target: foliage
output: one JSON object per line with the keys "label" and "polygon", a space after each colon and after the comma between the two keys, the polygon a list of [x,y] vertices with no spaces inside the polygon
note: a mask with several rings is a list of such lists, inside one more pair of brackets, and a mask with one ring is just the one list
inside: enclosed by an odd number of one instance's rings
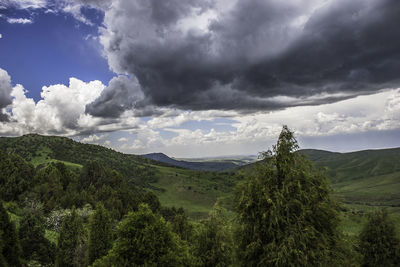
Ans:
{"label": "foliage", "polygon": [[2,257],[0,257],[0,262],[4,261],[10,266],[17,267],[21,266],[20,258],[21,254],[21,248],[18,239],[15,224],[11,222],[9,216],[7,212],[4,208],[2,203],[0,201],[0,229],[2,233],[0,243],[0,247],[2,248],[1,253]]}
{"label": "foliage", "polygon": [[232,243],[231,230],[224,212],[223,208],[215,207],[207,219],[202,221],[201,227],[195,237],[195,254],[199,261],[199,266],[210,267],[217,266],[219,267],[232,265]]}
{"label": "foliage", "polygon": [[154,177],[156,170],[148,164],[160,164],[156,162],[139,156],[123,154],[115,151],[111,149],[96,145],[80,143],[68,138],[51,136],[42,136],[35,134],[29,134],[20,137],[10,138],[0,138],[0,150],[9,154],[14,153],[19,155],[27,161],[33,161],[40,157],[48,158],[47,163],[51,159],[83,165],[89,160],[96,161],[106,167],[117,171],[127,178],[130,184],[146,184],[148,179]]}
{"label": "foliage", "polygon": [[35,260],[45,265],[48,264],[54,264],[55,248],[54,244],[53,244],[45,238],[45,225],[43,216],[39,210],[25,210],[25,214],[20,223],[18,234],[22,249],[22,257],[26,260]]}
{"label": "foliage", "polygon": [[363,262],[363,266],[400,266],[400,257],[399,250],[400,242],[393,221],[389,218],[386,210],[378,210],[370,213],[368,221],[360,234],[360,251],[364,257]]}
{"label": "foliage", "polygon": [[8,157],[0,151],[0,198],[6,201],[17,200],[19,195],[27,189],[30,185],[34,172],[33,166],[25,162],[20,156],[13,154],[9,155]]}
{"label": "foliage", "polygon": [[178,236],[173,233],[169,224],[158,214],[154,214],[147,205],[141,205],[138,211],[128,213],[118,227],[117,235],[117,239],[113,247],[106,256],[96,261],[93,266],[182,266],[190,263],[190,258],[187,247],[179,240]]}
{"label": "foliage", "polygon": [[97,208],[90,218],[89,227],[89,233],[88,256],[88,265],[92,264],[95,260],[107,254],[108,250],[111,248],[113,239],[112,232],[112,223],[111,218],[109,214],[102,204],[98,204]]}
{"label": "foliage", "polygon": [[81,248],[83,241],[83,226],[81,221],[75,209],[73,209],[71,214],[65,217],[61,228],[59,237],[58,242],[56,260],[56,266],[65,267],[72,266],[76,266],[76,263],[80,262],[79,256],[79,249]]}
{"label": "foliage", "polygon": [[241,225],[237,235],[238,255],[243,264],[249,266],[300,266],[333,265],[329,262],[338,237],[337,227],[338,223],[337,215],[338,211],[337,206],[330,196],[330,191],[325,177],[319,172],[314,170],[310,162],[296,152],[298,146],[293,134],[288,128],[284,126],[277,142],[272,151],[264,153],[265,160],[263,165],[258,166],[258,172],[253,176],[248,178],[239,186],[236,196],[238,219]]}
{"label": "foliage", "polygon": [[171,224],[172,230],[175,233],[181,238],[181,240],[187,241],[191,241],[193,233],[193,227],[192,223],[190,223],[187,215],[183,208],[167,207],[161,207],[160,212],[164,219]]}

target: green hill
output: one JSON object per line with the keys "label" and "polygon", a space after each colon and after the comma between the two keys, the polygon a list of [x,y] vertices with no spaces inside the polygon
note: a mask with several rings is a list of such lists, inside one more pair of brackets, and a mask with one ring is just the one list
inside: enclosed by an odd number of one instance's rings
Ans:
{"label": "green hill", "polygon": [[[141,156],[125,154],[100,146],[80,143],[64,137],[43,136],[32,134],[13,138],[0,137],[0,150],[8,154],[16,153],[39,169],[44,164],[57,161],[62,162],[72,168],[80,168],[87,160],[95,160],[108,167],[117,170],[125,176],[129,182],[143,187],[154,192],[159,198],[162,204],[168,206],[184,207],[192,217],[204,216],[212,207],[218,199],[229,204],[229,200],[235,183],[242,175],[246,175],[252,170],[253,164],[247,165],[233,172],[225,173],[209,172],[190,170],[155,161]],[[345,202],[350,204],[400,206],[400,148],[394,149],[370,150],[347,153],[338,153],[319,150],[301,150],[300,152],[313,161],[318,168],[327,168],[327,175],[331,179],[335,192],[335,196]]]}
{"label": "green hill", "polygon": [[162,153],[151,153],[142,155],[143,157],[175,166],[180,167],[187,169],[202,171],[226,171],[234,168],[238,166],[237,162],[231,161],[218,160],[206,161],[199,161],[179,160],[173,159]]}
{"label": "green hill", "polygon": [[185,169],[149,159],[141,156],[120,153],[111,149],[96,145],[84,144],[65,137],[45,136],[34,134],[30,134],[19,137],[0,137],[0,150],[8,154],[16,153],[38,168],[51,162],[62,162],[72,168],[81,168],[86,161],[91,160],[95,160],[107,167],[118,171],[126,177],[130,183],[144,187],[147,190],[153,191],[159,198],[163,205],[168,206],[182,207],[188,211],[190,216],[195,217],[202,217],[208,214],[211,209],[218,198],[223,198],[230,195],[235,182],[237,178],[235,174],[194,171]]}
{"label": "green hill", "polygon": [[315,165],[319,167],[328,167],[328,175],[333,183],[345,182],[345,181],[361,179],[382,175],[394,173],[400,171],[400,148],[394,148],[392,149],[368,150],[346,153],[339,153],[317,150],[301,150],[300,152],[314,162]]}

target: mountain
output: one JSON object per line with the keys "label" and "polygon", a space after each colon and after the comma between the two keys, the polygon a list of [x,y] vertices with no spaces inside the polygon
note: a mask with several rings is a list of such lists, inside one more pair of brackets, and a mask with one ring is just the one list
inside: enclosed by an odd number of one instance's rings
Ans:
{"label": "mountain", "polygon": [[232,162],[234,161],[228,160],[222,160],[206,161],[200,162],[202,161],[190,161],[178,160],[171,158],[166,155],[162,153],[151,153],[149,154],[142,155],[143,157],[168,164],[179,167],[187,169],[202,171],[224,171],[232,169],[237,167],[239,165]]}

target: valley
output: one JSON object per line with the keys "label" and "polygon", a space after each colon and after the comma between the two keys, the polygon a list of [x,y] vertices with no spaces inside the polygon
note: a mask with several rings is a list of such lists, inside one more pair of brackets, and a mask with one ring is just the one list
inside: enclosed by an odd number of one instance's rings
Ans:
{"label": "valley", "polygon": [[[72,169],[80,169],[88,159],[97,161],[110,168],[117,170],[126,177],[129,183],[139,186],[156,194],[162,205],[170,207],[183,207],[192,219],[205,218],[217,201],[226,208],[232,209],[232,194],[236,183],[242,180],[244,176],[251,174],[254,165],[261,162],[244,165],[245,160],[241,158],[219,159],[209,159],[193,161],[172,159],[161,153],[142,156],[124,154],[101,146],[79,143],[67,138],[35,135],[26,135],[21,137],[11,138],[0,137],[0,149],[6,153],[16,153],[39,169],[52,162],[61,162]],[[346,153],[338,153],[326,151],[306,149],[298,152],[312,161],[317,168],[324,169],[332,185],[334,197],[342,203],[346,211],[343,216],[343,226],[347,232],[354,234],[359,231],[358,222],[364,220],[362,215],[375,207],[386,207],[396,220],[400,223],[400,148],[393,149],[371,150]],[[218,171],[198,171],[205,168]],[[247,157],[248,162],[256,159]]]}

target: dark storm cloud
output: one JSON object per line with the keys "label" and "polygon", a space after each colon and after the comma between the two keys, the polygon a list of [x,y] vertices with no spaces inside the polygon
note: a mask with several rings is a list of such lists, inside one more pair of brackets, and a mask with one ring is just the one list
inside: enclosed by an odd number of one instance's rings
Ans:
{"label": "dark storm cloud", "polygon": [[235,88],[247,88],[248,92],[265,94],[270,95],[279,94],[295,96],[307,96],[322,92],[333,93],[342,92],[373,91],[388,87],[399,86],[400,56],[400,33],[397,29],[399,23],[400,1],[336,1],[329,8],[318,11],[308,21],[300,38],[294,43],[290,49],[275,59],[250,66],[235,82]]}
{"label": "dark storm cloud", "polygon": [[[400,60],[400,32],[397,28],[400,23],[400,2],[395,0],[333,0],[317,9],[313,7],[325,1],[297,1],[239,0],[230,11],[222,12],[216,3],[211,2],[170,0],[166,1],[121,1],[116,2],[106,13],[105,22],[102,38],[111,68],[118,73],[128,73],[137,77],[145,97],[144,102],[163,107],[173,107],[196,110],[213,109],[235,109],[245,112],[263,109],[270,110],[299,105],[315,105],[333,102],[360,94],[372,93],[384,88],[399,86]],[[129,96],[123,96],[117,90],[115,103],[122,101],[122,106],[106,105],[115,101],[104,101],[104,95],[86,110],[93,115],[120,114],[124,108],[133,108],[126,103]],[[181,19],[190,18],[211,10],[219,15],[209,23],[207,31],[193,30],[185,31],[180,28]],[[108,112],[97,112],[92,106],[100,107],[100,102]],[[291,101],[278,99],[282,96],[290,97]],[[115,97],[110,92],[106,98]]]}
{"label": "dark storm cloud", "polygon": [[86,106],[86,112],[99,117],[115,118],[122,114],[126,110],[133,109],[135,106],[138,100],[142,100],[143,96],[139,86],[136,81],[131,80],[124,76],[119,76],[113,78],[109,83],[109,85],[104,89],[99,97],[93,102]]}

